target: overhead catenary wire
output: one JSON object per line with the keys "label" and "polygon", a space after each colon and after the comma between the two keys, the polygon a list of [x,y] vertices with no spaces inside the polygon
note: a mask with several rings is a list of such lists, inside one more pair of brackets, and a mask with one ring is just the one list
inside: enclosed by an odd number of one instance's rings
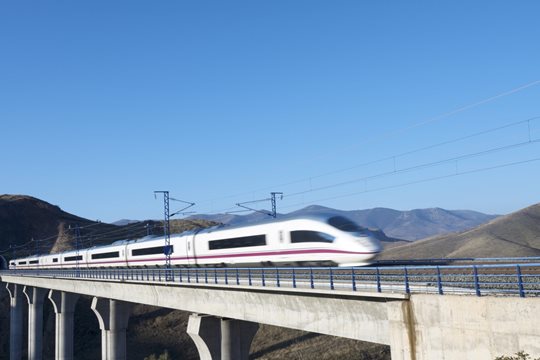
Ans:
{"label": "overhead catenary wire", "polygon": [[[498,169],[513,166],[521,165],[540,161],[540,157],[525,160],[512,162],[476,169],[439,176],[393,185],[390,185],[372,189],[349,193],[331,197],[316,199],[315,202],[320,202],[334,200],[347,197],[368,193],[398,188],[418,184],[450,178],[460,176],[477,173]],[[282,207],[284,208],[292,208],[312,203],[313,201],[308,202],[302,202]]]}
{"label": "overhead catenary wire", "polygon": [[540,142],[540,138],[535,140],[516,143],[500,147],[493,148],[481,151],[444,159],[400,169],[393,168],[393,170],[385,172],[341,182],[297,192],[289,194],[283,197],[289,198],[305,194],[342,186],[352,184],[358,182],[379,178],[387,176],[400,174],[404,173],[436,166],[439,165],[471,158],[493,153],[530,145],[536,143]]}
{"label": "overhead catenary wire", "polygon": [[[379,136],[374,137],[367,144],[375,142],[381,142],[408,131],[449,117],[454,115],[497,100],[535,86],[540,85],[540,79],[538,79],[527,83],[480,100],[458,107],[454,109],[429,118],[425,120],[397,129],[390,130],[384,133],[380,133]],[[278,184],[271,185],[252,190],[229,195],[222,196],[211,199],[204,200],[199,202],[199,205],[210,204],[219,200],[223,200],[248,195],[257,192],[270,190],[274,188],[280,188],[291,185],[296,184],[323,176],[324,176],[345,171],[348,169],[341,169],[329,172],[322,174],[317,174],[304,178]]]}
{"label": "overhead catenary wire", "polygon": [[[469,158],[476,157],[498,151],[505,151],[517,147],[530,145],[538,142],[540,140],[531,138],[530,123],[540,120],[540,115],[523,120],[515,121],[506,124],[452,139],[407,151],[398,153],[375,160],[366,162],[342,169],[299,180],[292,182],[281,184],[283,186],[306,182],[306,181],[351,170],[389,161],[394,161],[394,166],[392,170],[369,176],[365,176],[357,178],[330,184],[314,188],[310,184],[309,188],[300,191],[288,193],[284,198],[289,198],[304,194],[333,188],[380,177],[388,176],[438,165],[447,162],[463,160]],[[527,133],[526,140],[501,147],[497,147],[477,152],[470,153],[413,166],[407,168],[399,169],[395,166],[396,159],[429,150],[439,147],[454,144],[466,140],[515,127],[521,125],[527,125]],[[237,208],[233,207],[228,207],[212,211],[209,213],[231,213]]]}

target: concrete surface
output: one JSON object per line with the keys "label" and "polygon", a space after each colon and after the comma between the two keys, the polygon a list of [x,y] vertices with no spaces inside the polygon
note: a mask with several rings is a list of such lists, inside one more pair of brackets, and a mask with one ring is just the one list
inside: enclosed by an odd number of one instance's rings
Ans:
{"label": "concrete surface", "polygon": [[[51,289],[122,301],[145,304],[210,315],[206,325],[196,319],[190,322],[188,332],[201,335],[200,329],[204,328],[206,340],[201,337],[201,349],[206,347],[209,358],[214,359],[217,346],[207,339],[221,338],[223,329],[218,328],[219,318],[229,318],[256,323],[260,323],[390,345],[392,360],[460,360],[464,359],[491,360],[500,355],[510,355],[522,350],[534,357],[540,357],[540,298],[533,298],[413,294],[409,297],[399,294],[383,297],[379,294],[320,291],[313,293],[275,288],[271,289],[207,286],[181,286],[169,283],[147,284],[132,282],[108,282],[88,280],[50,279],[2,275],[2,281],[28,286],[41,287],[46,286]],[[225,332],[235,330],[225,327]]]}

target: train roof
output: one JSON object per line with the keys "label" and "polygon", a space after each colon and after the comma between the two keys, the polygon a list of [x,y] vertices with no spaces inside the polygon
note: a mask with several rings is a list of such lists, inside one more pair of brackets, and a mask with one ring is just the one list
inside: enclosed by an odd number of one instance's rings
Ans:
{"label": "train roof", "polygon": [[336,216],[342,216],[337,214],[327,213],[315,213],[317,214],[301,215],[282,215],[276,218],[271,218],[254,222],[249,222],[240,224],[232,225],[224,224],[207,228],[191,230],[186,231],[180,234],[185,235],[194,234],[209,233],[221,230],[238,229],[247,227],[277,223],[285,221],[300,220],[314,220],[326,222],[330,218]]}

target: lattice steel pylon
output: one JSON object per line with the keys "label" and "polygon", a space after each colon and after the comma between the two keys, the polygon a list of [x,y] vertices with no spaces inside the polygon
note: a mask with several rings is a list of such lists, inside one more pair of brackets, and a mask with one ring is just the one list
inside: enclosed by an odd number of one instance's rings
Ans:
{"label": "lattice steel pylon", "polygon": [[76,264],[76,274],[78,278],[80,275],[80,263],[79,258],[80,254],[79,250],[80,244],[80,236],[81,238],[80,227],[78,223],[77,223],[75,228],[76,236],[76,258],[75,256]]}
{"label": "lattice steel pylon", "polygon": [[271,192],[271,197],[272,213],[272,217],[275,218],[277,217],[276,198],[276,195],[281,195],[281,199],[283,199],[283,193],[281,192]]}
{"label": "lattice steel pylon", "polygon": [[165,237],[164,253],[166,257],[166,261],[165,265],[167,270],[166,273],[166,279],[168,280],[173,277],[170,273],[171,265],[171,255],[172,251],[170,243],[170,224],[169,201],[169,191],[154,191],[154,194],[159,193],[163,193],[164,205],[164,239]]}

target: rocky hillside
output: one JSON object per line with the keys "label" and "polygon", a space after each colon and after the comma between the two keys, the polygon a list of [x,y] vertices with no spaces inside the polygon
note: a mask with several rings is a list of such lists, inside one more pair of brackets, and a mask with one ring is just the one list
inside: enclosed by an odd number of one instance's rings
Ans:
{"label": "rocky hillside", "polygon": [[9,195],[0,195],[0,252],[10,246],[17,247],[23,244],[31,242],[32,239],[49,239],[37,244],[43,247],[42,251],[47,252],[53,247],[57,240],[66,241],[71,235],[68,230],[70,225],[80,224],[80,226],[85,226],[91,223],[90,221],[64,212],[59,207],[29,196]]}
{"label": "rocky hillside", "polygon": [[[59,207],[29,196],[15,195],[0,195],[0,250],[4,256],[11,257],[11,251],[5,251],[11,246],[16,249],[15,255],[18,257],[36,253],[53,253],[75,248],[76,230],[77,225],[80,233],[79,246],[84,248],[96,245],[109,244],[116,240],[140,238],[146,235],[149,227],[153,233],[162,233],[163,229],[162,222],[150,220],[135,222],[120,226],[93,221],[70,214],[64,211]],[[214,222],[202,220],[173,220],[171,224],[171,232],[180,232],[194,228],[213,226]]]}
{"label": "rocky hillside", "polygon": [[429,238],[409,244],[395,247],[384,252],[379,258],[384,259],[438,258],[451,257],[503,257],[526,256],[540,256],[540,204],[536,204],[511,214],[497,218],[488,223],[468,231]]}

